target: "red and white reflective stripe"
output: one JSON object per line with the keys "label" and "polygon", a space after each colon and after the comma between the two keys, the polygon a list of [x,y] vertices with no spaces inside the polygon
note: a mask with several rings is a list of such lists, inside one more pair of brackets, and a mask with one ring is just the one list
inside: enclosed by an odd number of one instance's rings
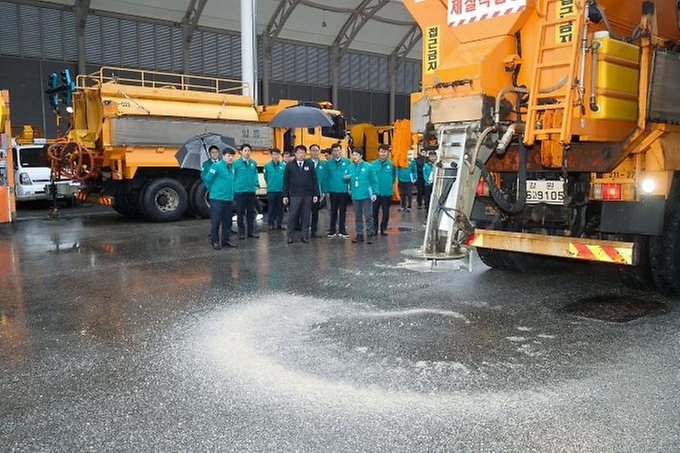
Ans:
{"label": "red and white reflective stripe", "polygon": [[632,264],[632,249],[603,245],[601,246],[578,242],[571,242],[569,245],[569,253],[575,258],[594,261],[607,262],[621,264]]}
{"label": "red and white reflective stripe", "polygon": [[452,26],[459,26],[468,23],[479,22],[485,20],[512,14],[518,13],[526,9],[526,0],[490,0],[486,1],[474,0],[448,0],[448,23]]}
{"label": "red and white reflective stripe", "polygon": [[482,235],[475,232],[465,241],[465,244],[471,246],[481,246],[483,242],[482,239]]}
{"label": "red and white reflective stripe", "polygon": [[619,242],[607,243],[603,241],[575,241],[569,238],[562,238],[528,234],[494,231],[476,230],[464,244],[475,247],[488,247],[494,249],[514,251],[526,253],[535,253],[561,257],[627,265],[633,265],[633,244]]}

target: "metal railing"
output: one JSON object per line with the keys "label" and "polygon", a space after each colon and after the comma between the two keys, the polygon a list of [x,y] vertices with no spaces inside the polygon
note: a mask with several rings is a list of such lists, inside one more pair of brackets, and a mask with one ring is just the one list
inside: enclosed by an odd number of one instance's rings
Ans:
{"label": "metal railing", "polygon": [[122,85],[152,88],[175,89],[186,91],[196,91],[221,94],[240,94],[244,92],[250,93],[249,83],[238,80],[164,72],[117,67],[103,66],[96,72],[77,76],[76,81],[77,88],[86,89],[106,83],[114,83]]}

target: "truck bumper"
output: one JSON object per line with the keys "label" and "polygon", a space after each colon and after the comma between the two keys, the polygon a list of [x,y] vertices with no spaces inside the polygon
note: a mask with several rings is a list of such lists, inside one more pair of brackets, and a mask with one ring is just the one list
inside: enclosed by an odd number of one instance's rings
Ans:
{"label": "truck bumper", "polygon": [[638,261],[636,251],[632,242],[625,242],[543,235],[528,233],[522,233],[490,230],[476,229],[466,243],[470,246],[542,255],[591,261],[611,263],[623,265],[636,265]]}
{"label": "truck bumper", "polygon": [[80,201],[108,206],[112,206],[112,197],[106,195],[102,195],[90,193],[81,190],[75,194],[75,198]]}

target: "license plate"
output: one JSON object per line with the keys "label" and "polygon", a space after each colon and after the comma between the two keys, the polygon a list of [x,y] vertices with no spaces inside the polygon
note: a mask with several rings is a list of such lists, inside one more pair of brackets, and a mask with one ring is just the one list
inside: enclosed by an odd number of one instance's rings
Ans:
{"label": "license plate", "polygon": [[564,181],[558,180],[554,181],[546,180],[526,180],[527,193],[526,202],[532,204],[542,203],[556,205],[562,205],[564,200]]}

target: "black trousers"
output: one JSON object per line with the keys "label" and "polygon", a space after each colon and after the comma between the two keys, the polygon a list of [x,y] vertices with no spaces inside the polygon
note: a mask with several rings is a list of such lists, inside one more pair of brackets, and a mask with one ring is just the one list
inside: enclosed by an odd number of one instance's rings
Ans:
{"label": "black trousers", "polygon": [[315,203],[313,202],[311,206],[311,234],[314,235],[318,234],[319,209],[321,204],[321,199],[317,199],[319,200]]}
{"label": "black trousers", "polygon": [[[389,221],[391,200],[392,196],[377,196],[376,202],[373,202],[373,220],[374,226],[373,231],[377,233],[378,231],[383,232],[387,231]],[[379,223],[379,213],[382,209],[382,218]],[[380,227],[378,230],[378,226]]]}
{"label": "black trousers", "polygon": [[267,192],[268,204],[268,222],[269,226],[276,226],[281,227],[283,223],[283,215],[284,207],[282,199],[283,197],[283,192]]}
{"label": "black trousers", "polygon": [[221,228],[221,243],[223,244],[230,241],[230,233],[232,221],[232,201],[215,200],[211,199],[210,202],[211,238],[211,242],[214,244],[220,244],[220,226]]}
{"label": "black trousers", "polygon": [[298,221],[301,226],[301,234],[304,239],[309,239],[309,230],[310,214],[312,202],[312,196],[291,196],[289,199],[289,215],[287,225],[287,239],[292,240]]}
{"label": "black trousers", "polygon": [[427,185],[425,186],[426,196],[426,208],[428,208],[429,209],[431,197],[433,189],[433,186],[431,185]]}
{"label": "black trousers", "polygon": [[400,199],[400,207],[403,209],[407,208],[411,209],[412,197],[412,182],[406,182],[398,181],[398,187]]}
{"label": "black trousers", "polygon": [[249,236],[255,234],[254,223],[256,212],[256,204],[258,201],[254,192],[240,192],[235,194],[235,199],[237,210],[237,221],[239,237],[243,237],[247,233]]}
{"label": "black trousers", "polygon": [[[346,222],[346,214],[349,197],[347,193],[342,193],[332,192],[329,194],[330,200],[330,223],[329,234],[341,233],[347,235]],[[335,229],[337,224],[337,230]]]}
{"label": "black trousers", "polygon": [[426,201],[426,189],[425,182],[422,176],[423,175],[420,175],[416,182],[417,194],[416,198],[417,200],[418,207],[424,206]]}

